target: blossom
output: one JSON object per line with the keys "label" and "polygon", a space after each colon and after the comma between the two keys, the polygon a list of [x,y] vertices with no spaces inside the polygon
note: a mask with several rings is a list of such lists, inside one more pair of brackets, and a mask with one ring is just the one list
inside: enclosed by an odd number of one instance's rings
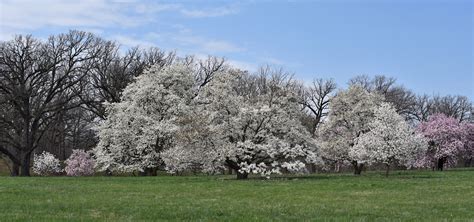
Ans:
{"label": "blossom", "polygon": [[52,154],[48,152],[44,151],[40,154],[34,154],[33,172],[39,175],[45,176],[46,175],[54,175],[59,173],[63,171],[62,170],[60,166],[60,161]]}

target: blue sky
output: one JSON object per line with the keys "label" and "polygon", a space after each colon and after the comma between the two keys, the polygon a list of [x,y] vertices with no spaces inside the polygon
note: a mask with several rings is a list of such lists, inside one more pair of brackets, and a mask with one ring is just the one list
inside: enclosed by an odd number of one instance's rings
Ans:
{"label": "blue sky", "polygon": [[176,50],[180,55],[191,54],[203,57],[209,54],[226,57],[232,64],[244,69],[255,70],[259,65],[268,64],[282,67],[294,73],[300,80],[309,81],[314,78],[334,78],[342,88],[352,76],[362,74],[373,75],[382,74],[397,78],[399,82],[418,93],[435,94],[462,94],[474,99],[473,36],[473,2],[465,0],[412,0],[377,0],[354,1],[347,0],[281,1],[161,1],[107,0],[67,1],[52,0],[43,1],[0,0],[0,40],[11,39],[14,33],[30,33],[40,38],[72,29],[91,31],[107,39],[116,40],[126,47],[137,45],[159,47],[166,50]]}

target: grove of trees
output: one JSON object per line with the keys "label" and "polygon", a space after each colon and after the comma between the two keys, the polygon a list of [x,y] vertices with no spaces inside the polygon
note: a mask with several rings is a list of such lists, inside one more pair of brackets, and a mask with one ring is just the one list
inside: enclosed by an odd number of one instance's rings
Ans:
{"label": "grove of trees", "polygon": [[384,166],[388,175],[390,168],[431,168],[441,170],[461,164],[470,167],[474,154],[474,119],[472,102],[465,96],[417,95],[387,76],[357,76],[350,80],[346,88],[337,86],[334,80],[315,78],[312,83],[301,82],[284,70],[265,65],[254,72],[239,69],[216,57],[198,58],[191,56],[178,56],[173,52],[165,52],[157,48],[122,48],[119,44],[82,31],[71,31],[41,40],[29,35],[18,35],[12,40],[0,42],[0,154],[7,162],[12,175],[29,176],[32,165],[36,174],[61,174],[59,163],[65,160],[67,176],[91,175],[95,171],[107,174],[127,174],[156,175],[160,169],[174,174],[203,172],[210,174],[230,172],[236,174],[238,179],[245,179],[251,174],[266,176],[274,174],[338,170],[342,167],[352,167],[355,174],[360,174],[365,168]]}

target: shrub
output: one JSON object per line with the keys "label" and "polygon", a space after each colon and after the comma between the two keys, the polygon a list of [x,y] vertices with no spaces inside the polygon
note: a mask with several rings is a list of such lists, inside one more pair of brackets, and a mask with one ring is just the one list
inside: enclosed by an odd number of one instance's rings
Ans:
{"label": "shrub", "polygon": [[77,150],[73,150],[73,152],[69,158],[65,161],[66,165],[65,170],[67,175],[70,176],[85,176],[92,175],[94,172],[94,168],[95,162],[91,155],[83,150],[81,150],[75,149]]}
{"label": "shrub", "polygon": [[46,175],[54,175],[59,173],[63,171],[60,166],[60,161],[52,154],[48,152],[44,151],[40,154],[34,154],[34,157],[33,172],[39,175],[45,176]]}

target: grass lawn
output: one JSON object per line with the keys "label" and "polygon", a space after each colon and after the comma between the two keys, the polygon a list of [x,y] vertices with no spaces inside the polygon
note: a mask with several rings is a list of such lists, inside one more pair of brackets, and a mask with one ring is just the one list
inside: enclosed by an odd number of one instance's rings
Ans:
{"label": "grass lawn", "polygon": [[269,180],[253,179],[238,181],[229,176],[189,176],[127,177],[36,177],[24,178],[0,177],[0,220],[62,221],[66,220],[87,221],[91,220],[126,221],[148,220],[255,221],[289,221],[293,220],[356,221],[474,221],[474,168],[441,172],[421,171],[406,171],[394,172],[386,179],[381,172],[369,172],[359,177],[348,174],[320,174],[302,177],[282,178],[274,178]]}

